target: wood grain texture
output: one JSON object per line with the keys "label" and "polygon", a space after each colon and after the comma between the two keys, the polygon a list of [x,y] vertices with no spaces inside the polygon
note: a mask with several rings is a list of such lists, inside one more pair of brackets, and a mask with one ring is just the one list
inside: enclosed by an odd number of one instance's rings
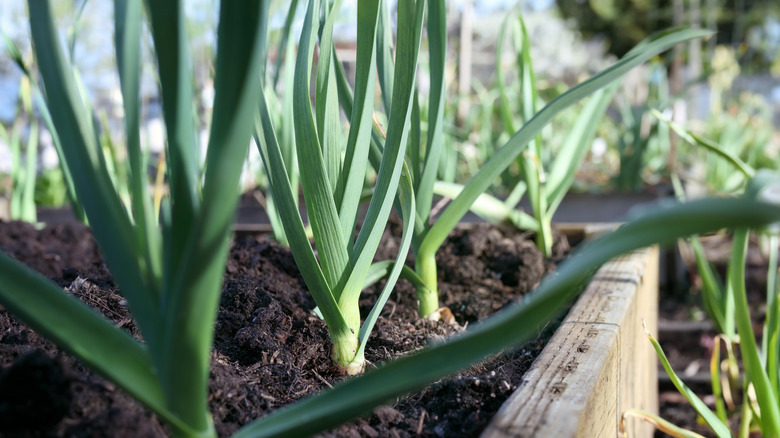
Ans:
{"label": "wood grain texture", "polygon": [[[654,247],[625,255],[607,263],[596,274],[531,369],[518,389],[506,402],[483,434],[482,438],[528,437],[619,437],[620,415],[628,408],[638,408],[657,413],[657,359],[642,327],[642,318],[653,335],[657,329],[658,277],[658,248]],[[632,418],[627,422],[629,437],[652,437],[653,428]]]}

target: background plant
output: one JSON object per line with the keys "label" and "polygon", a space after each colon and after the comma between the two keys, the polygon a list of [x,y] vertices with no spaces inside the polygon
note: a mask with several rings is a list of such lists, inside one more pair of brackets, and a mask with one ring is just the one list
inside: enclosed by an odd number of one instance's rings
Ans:
{"label": "background plant", "polygon": [[[417,298],[420,304],[420,315],[426,316],[439,309],[435,254],[449,233],[477,200],[486,190],[517,157],[525,153],[541,131],[553,118],[556,114],[584,97],[606,87],[609,94],[609,86],[615,86],[614,81],[631,68],[645,61],[671,45],[689,38],[704,36],[706,32],[688,30],[664,33],[654,40],[638,47],[616,64],[557,97],[532,116],[527,116],[527,121],[483,166],[462,189],[454,199],[434,222],[430,218],[430,207],[425,215],[417,209],[416,229],[412,247],[415,255],[416,284],[425,285],[417,287]],[[541,193],[545,180],[540,179],[539,168],[529,179],[535,180],[533,190],[539,191],[539,211],[548,212],[543,195],[550,197],[549,205],[555,209],[570,185],[578,160],[577,156],[582,150],[562,155],[566,158],[559,161],[551,172],[548,192]],[[425,154],[412,148],[412,157],[420,157],[412,161],[412,168],[416,164],[423,169],[418,180],[425,180],[425,166],[430,166],[429,158],[436,155],[427,151],[441,147],[436,142],[426,144]],[[415,185],[418,208],[424,192],[432,189],[432,186]],[[582,140],[579,135],[572,134],[571,147],[576,149]],[[582,125],[575,126],[572,132],[584,130],[575,134],[583,134],[589,127],[584,120]],[[537,152],[530,154],[528,160],[535,162],[527,166],[537,166],[534,156],[540,156]],[[601,96],[590,102],[600,106]],[[430,83],[440,82],[441,76],[437,75]],[[598,114],[595,109],[587,115]],[[432,199],[430,194],[424,199]]]}
{"label": "background plant", "polygon": [[[740,414],[739,436],[746,436],[751,430],[760,429],[764,436],[777,436],[780,431],[780,383],[780,346],[778,340],[780,313],[777,276],[779,243],[777,229],[776,225],[755,231],[767,242],[764,246],[768,254],[766,305],[766,319],[763,327],[761,347],[757,345],[748,305],[745,277],[749,228],[737,228],[732,236],[733,247],[728,263],[725,281],[721,280],[710,262],[698,236],[690,236],[690,245],[701,280],[702,306],[718,332],[710,363],[713,395],[716,401],[716,411],[711,411],[675,374],[657,341],[650,337],[663,366],[677,388],[719,437],[731,436],[730,419],[736,413]],[[713,158],[720,161],[742,177],[741,196],[778,202],[777,192],[780,175],[768,169],[756,170],[727,148],[691,132],[679,125],[669,121],[655,110],[658,120],[677,134],[681,139],[706,152]],[[687,195],[675,174],[673,180],[677,197],[684,201]],[[745,367],[744,383],[739,382],[739,356]],[[657,418],[651,414],[632,412],[637,415],[655,422]],[[730,194],[734,191],[722,187],[722,195]],[[724,346],[725,357],[721,358],[721,341]],[[741,408],[735,404],[736,400],[742,400]],[[687,434],[685,430],[678,430],[678,434]]]}
{"label": "background plant", "polygon": [[147,5],[158,60],[168,138],[170,196],[163,204],[160,228],[152,212],[140,147],[139,128],[139,61],[141,18],[141,2],[115,2],[117,57],[124,101],[132,209],[125,209],[107,170],[108,166],[93,128],[90,111],[83,105],[73,73],[63,54],[47,1],[33,0],[29,3],[31,31],[49,108],[77,192],[110,269],[127,300],[146,343],[141,344],[53,285],[4,255],[0,260],[3,305],[139,399],[172,425],[176,436],[210,436],[215,434],[206,407],[206,392],[213,327],[235,205],[238,176],[248,145],[258,89],[260,50],[263,44],[267,3],[240,4],[226,1],[221,6],[215,106],[206,171],[200,175],[196,162],[191,96],[191,78],[182,11],[178,2],[155,2]]}
{"label": "background plant", "polygon": [[[731,437],[730,420],[734,414],[740,413],[738,436],[747,436],[753,431],[760,430],[762,436],[778,436],[780,432],[780,400],[778,396],[780,376],[778,335],[779,325],[777,269],[778,265],[778,236],[776,224],[758,229],[769,239],[769,259],[767,275],[767,314],[763,329],[761,346],[757,341],[757,335],[754,331],[747,298],[745,270],[750,229],[746,227],[735,228],[733,235],[733,249],[729,259],[726,280],[721,287],[702,251],[696,251],[697,261],[703,280],[703,295],[709,303],[706,308],[719,332],[710,362],[712,377],[713,394],[716,398],[716,410],[712,411],[674,372],[658,342],[650,335],[650,339],[664,368],[678,389],[718,437]],[[759,170],[749,181],[745,193],[745,198],[762,199],[774,203],[778,202],[780,174],[767,170]],[[737,347],[744,367],[744,382],[738,382],[739,372]],[[656,417],[648,413],[632,412],[632,414],[655,421]],[[681,436],[689,432],[670,425]],[[721,357],[720,342],[725,344],[725,358]],[[736,400],[742,400],[742,406],[734,405]]]}

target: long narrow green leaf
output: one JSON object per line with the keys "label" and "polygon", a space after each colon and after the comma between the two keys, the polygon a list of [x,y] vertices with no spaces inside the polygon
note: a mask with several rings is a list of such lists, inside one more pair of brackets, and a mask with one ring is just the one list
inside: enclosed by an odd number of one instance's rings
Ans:
{"label": "long narrow green leaf", "polygon": [[[36,87],[34,91],[34,99],[40,115],[47,129],[51,135],[53,144],[60,163],[67,163],[61,141],[52,120],[48,107],[40,90]],[[75,217],[82,223],[86,223],[86,216],[82,205],[78,200],[72,176],[69,167],[66,165],[61,167],[68,197]]]}
{"label": "long narrow green leaf", "polygon": [[21,263],[0,252],[0,300],[3,306],[31,327],[54,342],[62,349],[74,355],[104,376],[116,383],[134,397],[171,422],[178,422],[168,410],[155,371],[145,347],[81,302]]}
{"label": "long narrow green leaf", "polygon": [[[735,332],[733,326],[733,313],[727,317],[726,314],[726,304],[724,298],[726,291],[718,276],[716,275],[713,267],[707,259],[704,249],[698,236],[693,236],[689,239],[699,274],[702,280],[702,285],[701,289],[704,307],[706,312],[715,326],[718,332],[724,335],[730,339],[735,341]],[[677,199],[682,202],[687,201],[685,192],[680,179],[676,173],[672,173],[671,178],[673,188]]]}
{"label": "long narrow green leaf", "polygon": [[312,112],[309,94],[309,85],[313,52],[317,31],[315,13],[319,11],[319,0],[310,0],[307,10],[302,32],[295,66],[294,99],[296,144],[303,190],[308,213],[324,274],[333,293],[340,293],[336,287],[347,265],[349,256],[346,245],[346,239],[342,232],[335,203]]}
{"label": "long narrow green leaf", "polygon": [[780,406],[766,371],[762,365],[759,354],[750,316],[745,287],[745,267],[749,229],[745,228],[740,228],[734,231],[733,242],[733,249],[729,260],[728,271],[729,282],[734,290],[735,312],[737,331],[739,335],[741,356],[745,366],[746,379],[753,384],[761,413],[760,422],[763,436],[780,436]]}
{"label": "long narrow green leaf", "polygon": [[[193,111],[191,59],[187,44],[186,24],[181,0],[161,1],[147,1],[145,5],[154,44],[161,90],[162,105],[167,137],[166,159],[167,177],[170,195],[167,202],[170,220],[162,221],[163,249],[163,265],[165,273],[173,273],[181,265],[188,239],[195,232],[193,228],[194,218],[199,215],[200,205],[199,189],[200,185],[199,168]],[[173,275],[164,275],[163,290],[173,290],[175,279]]]}
{"label": "long narrow green leaf", "polygon": [[22,71],[25,76],[30,77],[30,72],[25,63],[18,47],[8,35],[4,31],[0,31],[0,35],[2,35],[4,42],[5,47],[8,54],[10,58]]}
{"label": "long narrow green leaf", "polygon": [[265,99],[262,95],[259,101],[259,114],[256,126],[256,142],[270,181],[270,187],[292,252],[301,273],[317,305],[322,313],[331,333],[339,333],[349,329],[343,318],[323,272],[310,245],[292,188],[287,175],[287,171],[268,111]]}
{"label": "long narrow green leaf", "polygon": [[621,425],[620,430],[624,437],[628,436],[624,429],[625,418],[632,417],[638,418],[652,425],[655,429],[675,438],[704,438],[702,435],[682,428],[664,419],[657,414],[639,409],[630,409],[622,413],[621,418]]}
{"label": "long narrow green leaf", "polygon": [[[355,85],[355,91],[344,165],[338,183],[336,194],[336,201],[339,207],[339,216],[344,236],[353,236],[357,219],[357,212],[366,172],[372,127],[372,117],[374,105],[374,91],[376,78],[375,55],[377,25],[380,5],[378,0],[366,0],[358,3],[358,19]],[[338,88],[334,82],[333,89]]]}
{"label": "long narrow green leaf", "polygon": [[[536,235],[537,246],[546,256],[550,256],[552,251],[552,239],[551,220],[548,215],[546,192],[546,178],[542,160],[542,140],[540,132],[534,138],[526,151],[518,155],[517,159],[521,169],[533,215],[539,224],[539,230]],[[518,63],[520,79],[522,110],[523,121],[526,122],[533,117],[537,110],[539,100],[531,53],[531,47],[524,20],[520,16],[519,21],[519,29],[515,28],[516,46],[520,45],[520,53],[518,57]],[[522,41],[517,41],[518,37]]]}
{"label": "long narrow green leaf", "polygon": [[512,160],[526,148],[528,144],[552,119],[558,113],[581,99],[616,80],[629,70],[677,43],[690,39],[711,35],[710,31],[694,30],[677,30],[664,33],[645,45],[639,50],[631,52],[617,63],[588,80],[574,87],[550,102],[541,110],[484,164],[480,170],[468,183],[461,194],[447,208],[431,229],[420,246],[418,253],[427,256],[435,253],[449,233],[466,213],[476,198],[487,189],[506,168]]}
{"label": "long narrow green leaf", "polygon": [[172,288],[166,292],[164,343],[158,368],[165,392],[172,409],[185,421],[205,434],[214,430],[207,409],[209,368],[213,334],[223,276],[238,199],[238,183],[244,159],[247,153],[260,91],[259,67],[265,60],[262,55],[266,37],[269,1],[247,3],[225,2],[221,4],[218,31],[214,108],[206,160],[206,172],[202,192],[202,209],[194,221],[193,234],[188,236],[179,265],[174,266]]}
{"label": "long narrow green leaf", "polygon": [[573,184],[576,174],[586,156],[594,137],[599,123],[606,113],[607,108],[619,86],[620,82],[616,82],[606,88],[595,93],[586,104],[568,133],[547,175],[546,191],[547,195],[547,206],[550,216],[555,212],[566,194]]}
{"label": "long narrow green leaf", "polygon": [[734,340],[735,334],[732,323],[727,323],[727,319],[733,319],[733,314],[727,316],[723,298],[725,294],[724,289],[712,266],[706,257],[706,254],[700,240],[697,236],[693,236],[690,241],[693,250],[698,272],[702,280],[702,285],[701,289],[702,293],[703,303],[714,323],[719,333],[721,333]]}
{"label": "long narrow green leaf", "polygon": [[123,100],[127,153],[130,172],[133,216],[136,224],[136,240],[139,245],[140,256],[138,262],[143,268],[147,283],[155,294],[160,294],[162,268],[160,236],[154,216],[148,189],[148,184],[144,158],[140,143],[140,74],[141,70],[140,57],[141,25],[142,6],[139,1],[115,0],[114,5],[117,61]]}
{"label": "long narrow green leaf", "polygon": [[687,130],[683,126],[668,120],[657,110],[651,108],[651,113],[660,121],[670,127],[682,138],[687,142],[693,145],[697,145],[703,147],[719,156],[727,161],[743,174],[746,178],[750,178],[755,174],[755,170],[736,155],[720,146],[712,141]]}
{"label": "long narrow green leaf", "polygon": [[192,113],[192,80],[190,68],[191,62],[188,46],[183,8],[180,1],[146,1],[146,5],[156,54],[161,88],[162,102],[168,140],[168,156],[172,197],[174,201],[174,215],[177,227],[183,227],[182,231],[188,231],[190,221],[182,217],[188,214],[191,218],[198,208],[198,183],[197,170],[198,166],[194,152],[195,138],[195,128]]}
{"label": "long narrow green leaf", "polygon": [[359,334],[360,344],[357,355],[359,357],[363,357],[366,344],[375,324],[391,293],[404,267],[404,262],[409,251],[414,233],[415,201],[413,188],[411,178],[408,169],[405,169],[399,184],[399,201],[401,208],[402,220],[404,224],[400,246],[398,253],[389,274],[385,285],[383,289],[361,327]]}
{"label": "long narrow green leaf", "polygon": [[514,134],[517,130],[514,121],[513,113],[510,106],[510,100],[508,94],[503,64],[503,58],[504,46],[506,39],[506,33],[515,15],[510,13],[503,21],[499,31],[496,47],[496,62],[495,66],[496,78],[496,82],[498,90],[499,104],[498,108],[504,130],[510,136]]}
{"label": "long narrow green leaf", "polygon": [[[13,129],[9,139],[9,146],[11,158],[11,167],[12,173],[11,178],[13,187],[19,187],[22,183],[24,168],[21,163],[21,141],[20,137],[21,125],[17,125]],[[10,211],[11,217],[15,220],[21,216],[21,208],[22,194],[21,190],[15,190],[11,193],[10,206]]]}
{"label": "long narrow green leaf", "polygon": [[[364,289],[374,284],[380,280],[388,277],[395,266],[396,261],[392,260],[386,260],[372,264],[364,283]],[[401,269],[400,278],[407,280],[415,287],[425,287],[425,285],[420,277],[409,267],[404,264]]]}
{"label": "long narrow green leaf", "polygon": [[[25,150],[24,178],[20,187],[14,188],[21,191],[21,203],[23,220],[33,223],[37,221],[37,208],[35,202],[35,187],[37,176],[37,164],[39,141],[39,127],[37,119],[33,119],[30,125],[27,144]],[[30,110],[29,114],[32,114],[32,110]]]}
{"label": "long narrow green leaf", "polygon": [[378,55],[376,59],[378,72],[378,79],[382,95],[384,109],[386,114],[390,114],[391,110],[394,82],[394,75],[393,77],[394,65],[392,51],[393,35],[390,20],[389,5],[387,0],[382,0],[380,12],[379,28],[376,41]]}
{"label": "long narrow green leaf", "polygon": [[[716,415],[724,425],[728,425],[728,414],[724,400],[723,386],[721,382],[721,361],[720,348],[721,340],[727,344],[726,350],[728,355],[731,356],[732,350],[730,347],[731,340],[722,335],[719,335],[714,338],[714,342],[710,362],[710,369],[712,393],[715,398],[716,411]],[[727,360],[731,360],[730,356]]]}
{"label": "long narrow green leaf", "polygon": [[[293,190],[293,199],[298,206],[299,198],[299,184],[300,180],[298,168],[295,139],[293,93],[294,75],[294,66],[296,43],[294,39],[288,39],[285,49],[285,57],[288,61],[285,65],[283,79],[283,89],[288,90],[282,94],[281,103],[281,114],[278,121],[278,143],[281,150],[282,158],[288,173],[289,182]],[[276,240],[282,245],[289,246],[289,242],[284,232],[284,228],[278,213],[273,196],[266,196],[266,207]],[[266,96],[273,96],[273,90],[266,90]]]}
{"label": "long narrow green leaf", "polygon": [[[341,170],[341,161],[342,143],[340,118],[333,53],[335,49],[333,42],[333,28],[336,17],[341,7],[342,0],[335,0],[323,2],[324,16],[325,20],[320,30],[320,47],[316,79],[315,109],[317,126],[317,131],[328,180],[332,192],[336,191]],[[351,229],[349,233],[343,233],[344,237],[352,234]]]}
{"label": "long narrow green leaf", "polygon": [[405,152],[408,139],[416,72],[422,29],[422,19],[426,2],[419,0],[415,3],[411,0],[399,1],[398,56],[394,78],[396,82],[393,99],[394,110],[390,117],[386,141],[378,174],[376,186],[362,227],[357,238],[351,262],[352,269],[348,281],[349,286],[344,288],[345,295],[339,299],[340,307],[346,312],[358,311],[356,308],[345,308],[344,303],[356,302],[372,260],[378,246],[395,199],[404,164]]}
{"label": "long narrow green leaf", "polygon": [[780,400],[780,299],[778,299],[778,265],[779,267],[778,255],[780,244],[780,239],[776,231],[770,231],[769,240],[769,252],[767,274],[767,299],[766,304],[767,308],[766,321],[762,338],[762,349],[765,361],[765,368],[769,376],[770,382],[775,395],[775,399]]}
{"label": "long narrow green leaf", "polygon": [[713,430],[718,438],[729,438],[733,436],[727,425],[723,423],[720,419],[677,375],[668,360],[661,346],[651,333],[647,332],[647,335],[664,369],[676,388],[685,398],[688,402],[705,421],[709,427]]}
{"label": "long narrow green leaf", "polygon": [[[520,229],[532,231],[539,231],[539,223],[535,218],[515,208],[509,206],[504,202],[487,193],[482,193],[474,202],[470,207],[470,211],[487,221],[494,224],[499,224],[512,225]],[[456,198],[461,192],[464,186],[456,183],[448,183],[437,181],[434,187],[434,193],[451,198]]]}
{"label": "long narrow green leaf", "polygon": [[288,42],[291,41],[290,36],[292,32],[293,23],[299,0],[291,0],[289,4],[288,10],[282,30],[282,34],[278,45],[277,56],[275,61],[274,76],[272,84],[275,89],[278,84],[283,59],[287,59],[289,64],[295,57],[288,57],[289,53],[287,50]]}
{"label": "long narrow green leaf", "polygon": [[585,245],[560,266],[556,274],[546,278],[535,292],[522,302],[509,308],[480,324],[471,327],[467,333],[413,355],[397,359],[377,369],[339,385],[333,389],[305,400],[251,424],[238,432],[235,438],[281,436],[305,436],[339,424],[392,398],[410,392],[511,345],[525,341],[537,335],[538,328],[559,312],[582,283],[588,279],[597,267],[617,255],[658,243],[669,244],[684,236],[739,226],[754,227],[780,220],[780,207],[739,199],[699,200],[670,208],[660,206],[613,232]]}
{"label": "long narrow green leaf", "polygon": [[144,337],[153,351],[158,340],[156,336],[160,332],[158,311],[153,292],[144,281],[136,263],[138,250],[131,224],[106,172],[105,160],[91,129],[91,123],[78,95],[72,71],[65,61],[56,29],[52,19],[49,2],[45,0],[29,0],[31,32],[52,120],[62,144],[67,166],[73,178],[77,195],[89,217],[93,233],[99,242],[108,266],[129,302]]}
{"label": "long narrow green leaf", "polygon": [[446,92],[445,72],[447,35],[446,22],[446,5],[444,0],[435,0],[429,2],[427,30],[429,46],[430,74],[430,91],[428,109],[428,126],[426,146],[420,180],[416,182],[417,204],[417,215],[421,218],[423,223],[428,223],[432,205],[433,187],[439,169],[442,146],[444,104]]}

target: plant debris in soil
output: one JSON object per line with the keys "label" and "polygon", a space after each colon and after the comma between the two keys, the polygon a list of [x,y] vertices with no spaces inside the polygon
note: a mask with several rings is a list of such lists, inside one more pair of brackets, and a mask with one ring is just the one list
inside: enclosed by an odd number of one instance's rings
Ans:
{"label": "plant debris in soil", "polygon": [[[219,436],[228,436],[244,425],[290,403],[327,388],[342,378],[331,364],[329,338],[325,324],[312,313],[315,304],[299,274],[291,253],[263,236],[249,236],[234,241],[229,256],[216,325],[209,388],[209,404]],[[168,427],[132,398],[36,333],[0,306],[0,435],[8,437],[158,437],[168,435]],[[553,323],[538,339],[506,352],[374,410],[372,414],[321,435],[343,437],[476,436],[517,386],[555,327]],[[455,231],[437,256],[442,303],[450,307],[461,326],[481,320],[526,294],[554,264],[544,259],[526,233],[477,223]],[[63,224],[39,230],[24,222],[0,223],[0,249],[50,279],[140,340],[140,335],[87,227],[76,224]],[[418,319],[413,287],[400,280],[368,341],[366,359],[374,365],[414,351],[461,330],[445,323]],[[361,311],[367,314],[382,284],[378,284],[361,299]],[[398,242],[390,239],[381,245],[385,258],[393,256]],[[561,258],[568,245],[559,237],[555,256]]]}

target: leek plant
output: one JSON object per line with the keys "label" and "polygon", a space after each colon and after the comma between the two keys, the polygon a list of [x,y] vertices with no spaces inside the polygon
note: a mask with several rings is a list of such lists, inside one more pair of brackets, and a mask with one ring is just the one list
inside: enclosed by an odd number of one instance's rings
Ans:
{"label": "leek plant", "polygon": [[[494,216],[504,214],[522,227],[536,230],[540,247],[547,249],[552,242],[549,234],[551,211],[555,210],[573,181],[573,176],[585,153],[585,146],[595,130],[595,122],[603,113],[617,85],[617,80],[627,71],[677,43],[693,38],[709,35],[705,30],[674,30],[662,33],[634,49],[614,65],[557,97],[537,112],[529,109],[523,126],[499,149],[463,187],[439,185],[452,191],[453,200],[434,222],[430,215],[436,168],[439,161],[441,127],[436,122],[441,116],[435,115],[436,102],[444,101],[443,69],[434,68],[437,62],[443,63],[443,42],[429,41],[431,56],[441,58],[431,61],[431,89],[429,109],[428,135],[425,143],[414,140],[419,136],[420,128],[412,130],[410,163],[417,204],[414,237],[412,245],[415,257],[415,273],[414,278],[421,317],[431,315],[439,308],[435,255],[447,236],[465,214],[476,204],[490,201],[485,191],[519,156],[525,164],[528,190],[537,193],[532,198],[532,203],[537,202],[534,213],[540,213],[536,218],[522,213],[510,213],[518,200],[513,199],[501,207],[501,201],[477,207],[483,211],[495,208]],[[544,176],[539,159],[538,136],[544,127],[561,111],[592,93],[596,93],[586,106],[582,116],[574,126],[559,157],[553,165],[548,175]],[[431,39],[436,35],[445,35],[443,2],[432,2],[441,8],[429,11],[428,34]],[[530,55],[525,55],[523,69],[529,68]],[[532,77],[529,69],[523,76]],[[531,96],[529,105],[535,100]]]}
{"label": "leek plant", "polygon": [[[334,22],[342,1],[324,2],[309,0],[295,63],[293,97],[295,144],[300,180],[319,260],[315,256],[306,234],[298,208],[294,182],[288,175],[295,166],[277,138],[265,98],[260,99],[256,141],[266,168],[275,207],[296,262],[328,327],[332,343],[332,360],[345,374],[361,373],[365,367],[364,350],[369,334],[400,273],[411,243],[414,209],[414,200],[409,173],[404,166],[404,154],[408,140],[412,102],[425,2],[400,1],[394,99],[376,183],[366,217],[358,235],[354,235],[366,172],[373,121],[376,45],[380,8],[380,0],[365,0],[358,3],[357,55],[354,99],[350,97],[350,127],[345,143],[340,122],[337,71],[332,35]],[[405,226],[400,250],[380,298],[362,326],[358,303],[397,193]],[[319,59],[317,66],[315,103],[313,111],[308,89],[315,43],[318,33],[320,42]],[[323,18],[321,29],[318,23],[321,14]]]}
{"label": "leek plant", "polygon": [[220,9],[216,70],[216,96],[205,171],[200,175],[196,160],[192,103],[192,80],[182,4],[173,0],[146,3],[158,64],[163,106],[168,136],[168,179],[171,189],[161,211],[160,226],[152,213],[139,139],[140,96],[139,91],[142,2],[117,0],[115,4],[115,39],[124,111],[131,184],[131,209],[125,209],[108,173],[106,159],[92,128],[91,112],[83,104],[72,69],[62,51],[48,0],[28,1],[32,39],[48,106],[77,193],[108,265],[141,330],[145,343],[140,343],[59,288],[3,254],[0,258],[0,301],[2,305],[133,395],[169,423],[176,436],[215,436],[207,405],[207,384],[213,328],[237,197],[238,177],[249,143],[259,89],[259,73],[266,28],[268,2],[223,2]]}

